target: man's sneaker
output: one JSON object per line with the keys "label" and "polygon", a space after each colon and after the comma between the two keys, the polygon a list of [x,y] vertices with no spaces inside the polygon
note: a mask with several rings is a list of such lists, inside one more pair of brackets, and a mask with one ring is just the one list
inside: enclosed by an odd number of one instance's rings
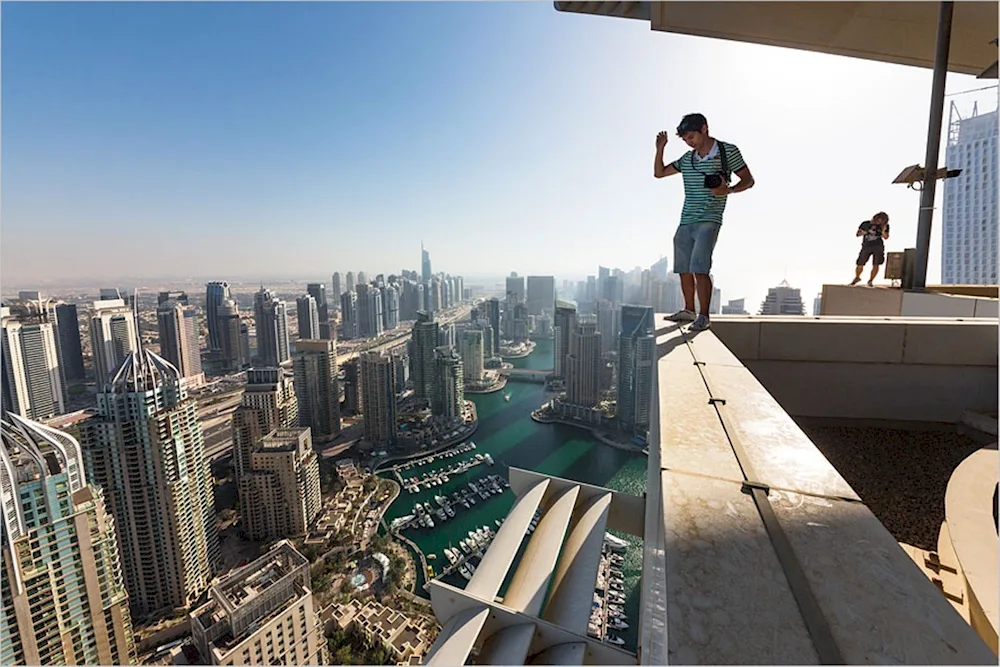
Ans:
{"label": "man's sneaker", "polygon": [[683,309],[666,318],[667,320],[675,322],[691,322],[695,320],[697,315],[692,311],[687,309]]}
{"label": "man's sneaker", "polygon": [[850,284],[850,286],[856,285],[856,284],[860,282],[861,279],[859,278],[854,278]]}
{"label": "man's sneaker", "polygon": [[697,317],[688,328],[689,331],[703,331],[709,329],[711,325],[709,317],[705,315],[698,315]]}

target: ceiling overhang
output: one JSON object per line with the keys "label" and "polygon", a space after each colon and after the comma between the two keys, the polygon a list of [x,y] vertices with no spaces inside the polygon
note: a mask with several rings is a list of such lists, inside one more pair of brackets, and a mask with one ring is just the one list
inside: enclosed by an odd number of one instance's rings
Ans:
{"label": "ceiling overhang", "polygon": [[[560,11],[649,21],[652,30],[789,48],[927,68],[933,68],[939,10],[938,2],[796,2],[712,2],[676,0],[663,2],[554,2],[555,8]],[[954,6],[948,70],[952,72],[978,76],[997,67],[998,2],[959,1]]]}

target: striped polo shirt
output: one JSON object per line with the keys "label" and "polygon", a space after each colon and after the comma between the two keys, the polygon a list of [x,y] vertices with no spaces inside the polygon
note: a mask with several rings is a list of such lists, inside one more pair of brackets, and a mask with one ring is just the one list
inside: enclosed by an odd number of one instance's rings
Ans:
{"label": "striped polo shirt", "polygon": [[[702,159],[694,149],[684,154],[672,164],[682,175],[684,184],[685,198],[681,214],[680,225],[704,222],[713,222],[721,225],[728,195],[714,195],[704,185],[705,176],[721,172],[720,142],[716,141],[709,153]],[[737,146],[723,141],[725,148],[729,171],[735,172],[745,167],[746,164]]]}

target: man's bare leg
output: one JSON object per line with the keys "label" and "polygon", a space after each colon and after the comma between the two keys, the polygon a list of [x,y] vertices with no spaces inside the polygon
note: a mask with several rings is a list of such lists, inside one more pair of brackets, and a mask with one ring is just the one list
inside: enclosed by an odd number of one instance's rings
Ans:
{"label": "man's bare leg", "polygon": [[680,278],[682,294],[684,299],[684,308],[689,311],[695,312],[695,289],[696,287],[695,274],[689,273],[681,273]]}
{"label": "man's bare leg", "polygon": [[864,265],[857,265],[856,267],[855,276],[850,285],[854,285],[860,282],[862,273],[864,268]]}
{"label": "man's bare leg", "polygon": [[693,277],[696,278],[696,284],[699,306],[699,314],[708,316],[710,311],[710,305],[713,293],[713,285],[711,277],[707,274],[697,274]]}
{"label": "man's bare leg", "polygon": [[875,280],[879,272],[880,266],[876,264],[874,264],[871,271],[870,276],[868,283],[869,286],[872,286],[873,281]]}

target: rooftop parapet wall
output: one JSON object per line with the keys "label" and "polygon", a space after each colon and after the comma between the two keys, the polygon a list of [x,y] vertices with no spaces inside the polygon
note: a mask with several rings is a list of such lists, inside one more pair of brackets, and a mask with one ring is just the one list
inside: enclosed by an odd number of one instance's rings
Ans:
{"label": "rooftop parapet wall", "polygon": [[980,290],[964,289],[959,290],[970,293],[953,294],[936,291],[948,289],[944,286],[933,288],[935,291],[921,292],[906,291],[896,288],[870,288],[839,285],[823,285],[820,316],[855,316],[970,318],[999,318],[998,299],[984,294],[996,291],[985,288]]}
{"label": "rooftop parapet wall", "polygon": [[960,422],[966,410],[993,414],[998,403],[998,329],[996,321],[985,319],[960,320],[939,318],[720,316],[713,319],[712,331],[791,416],[887,422],[933,422],[952,424]]}
{"label": "rooftop parapet wall", "polygon": [[688,338],[674,325],[657,330],[656,411],[650,439],[639,656],[643,664],[995,664],[995,656],[908,557],[884,527],[766,389],[711,330]]}

